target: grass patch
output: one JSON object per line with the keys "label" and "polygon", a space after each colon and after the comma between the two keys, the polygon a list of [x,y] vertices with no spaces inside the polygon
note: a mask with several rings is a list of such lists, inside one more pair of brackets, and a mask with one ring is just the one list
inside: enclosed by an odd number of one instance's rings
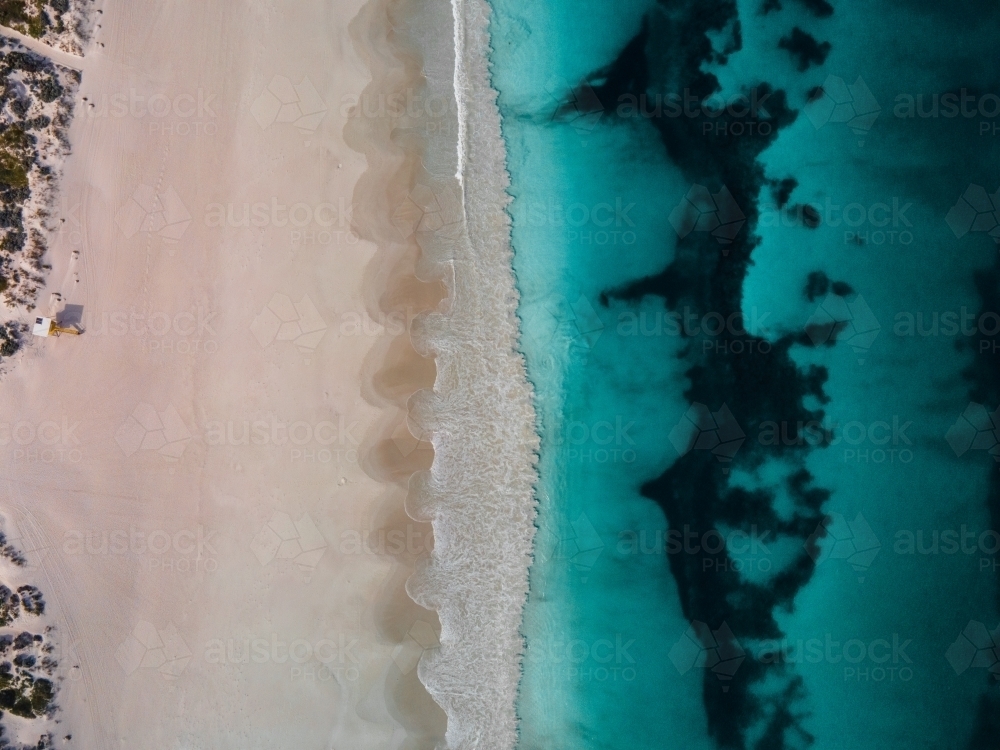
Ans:
{"label": "grass patch", "polygon": [[0,0],[0,24],[35,38],[41,38],[50,24],[50,20],[44,8],[44,0]]}
{"label": "grass patch", "polygon": [[[7,626],[20,616],[20,597],[12,592],[7,586],[0,585],[0,626]],[[15,331],[8,332],[5,325],[0,330],[0,355],[9,356],[18,350],[19,341]],[[4,638],[0,638],[0,653],[6,652],[7,647]],[[8,350],[11,354],[3,354]]]}
{"label": "grass patch", "polygon": [[13,188],[28,187],[28,172],[34,160],[33,137],[19,126],[11,126],[0,134],[0,183]]}
{"label": "grass patch", "polygon": [[[25,325],[12,322],[0,325],[0,357],[11,356],[20,349],[22,334],[27,330]],[[5,586],[0,586],[0,624],[6,625],[20,614],[20,597]],[[44,608],[43,601],[40,606]]]}
{"label": "grass patch", "polygon": [[54,687],[52,682],[45,678],[34,678],[27,674],[16,674],[5,673],[0,675],[0,709],[6,710],[16,715],[29,719],[44,715],[49,708],[54,696]]}

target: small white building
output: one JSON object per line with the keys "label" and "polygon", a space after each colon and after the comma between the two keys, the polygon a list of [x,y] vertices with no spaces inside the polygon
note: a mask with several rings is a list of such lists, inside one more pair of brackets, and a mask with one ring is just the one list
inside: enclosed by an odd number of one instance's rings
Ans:
{"label": "small white building", "polygon": [[32,332],[34,336],[44,337],[57,336],[60,334],[80,335],[81,331],[74,326],[70,327],[60,326],[53,318],[47,317],[36,317]]}
{"label": "small white building", "polygon": [[36,317],[32,332],[34,336],[46,337],[51,336],[55,328],[55,322],[52,318],[46,317]]}

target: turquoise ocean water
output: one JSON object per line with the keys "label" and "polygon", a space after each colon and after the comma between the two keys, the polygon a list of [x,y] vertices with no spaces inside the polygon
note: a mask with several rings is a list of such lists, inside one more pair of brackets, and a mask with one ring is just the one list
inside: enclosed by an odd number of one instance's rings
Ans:
{"label": "turquoise ocean water", "polygon": [[493,0],[492,62],[511,174],[514,263],[521,298],[522,340],[541,428],[538,538],[523,629],[527,649],[518,707],[522,748],[805,747],[987,748],[1000,743],[1000,616],[998,610],[1000,474],[990,452],[1000,434],[998,348],[997,224],[1000,219],[1000,72],[992,49],[1000,14],[988,3],[870,2],[555,2],[532,4]]}

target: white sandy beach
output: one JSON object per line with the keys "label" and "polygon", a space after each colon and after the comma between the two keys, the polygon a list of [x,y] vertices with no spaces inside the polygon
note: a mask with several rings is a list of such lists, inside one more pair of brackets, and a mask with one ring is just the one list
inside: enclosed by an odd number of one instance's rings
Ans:
{"label": "white sandy beach", "polygon": [[[345,112],[370,79],[347,31],[361,0],[287,3],[106,0],[84,59],[52,55],[84,73],[50,242],[48,286],[39,297],[39,312],[50,311],[86,330],[82,336],[40,339],[7,363],[0,387],[1,489],[8,536],[28,557],[27,578],[44,592],[59,646],[61,671],[56,748],[434,748],[443,738],[444,716],[417,681],[416,659],[437,647],[438,618],[410,601],[403,588],[411,567],[431,549],[430,524],[410,520],[402,510],[407,471],[376,481],[361,466],[381,432],[395,431],[398,453],[426,469],[426,451],[401,428],[407,390],[405,373],[383,377],[382,392],[397,392],[396,401],[371,397],[380,352],[404,329],[371,313],[374,245],[351,231],[350,205],[367,159],[344,143]],[[409,354],[403,358],[428,386],[434,374]]]}

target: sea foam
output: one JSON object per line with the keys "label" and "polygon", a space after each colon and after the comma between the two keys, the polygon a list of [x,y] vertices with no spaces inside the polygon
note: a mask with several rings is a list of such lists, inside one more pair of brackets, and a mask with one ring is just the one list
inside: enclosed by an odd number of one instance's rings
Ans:
{"label": "sea foam", "polygon": [[489,6],[482,0],[453,3],[454,67],[446,80],[442,58],[424,51],[428,89],[452,88],[458,120],[451,142],[452,170],[445,171],[449,158],[430,145],[424,166],[442,176],[429,186],[436,196],[445,227],[422,240],[425,270],[446,268],[451,281],[448,310],[419,317],[411,334],[415,349],[435,356],[437,375],[433,390],[420,391],[410,400],[410,420],[431,436],[435,454],[431,470],[411,478],[406,510],[415,518],[432,521],[436,546],[429,561],[408,580],[407,589],[416,602],[437,611],[441,622],[441,649],[423,655],[418,676],[448,716],[448,747],[510,748],[517,738],[515,706],[523,646],[520,630],[534,533],[537,437],[531,389],[518,347],[517,292],[513,278],[504,141],[487,62]]}

